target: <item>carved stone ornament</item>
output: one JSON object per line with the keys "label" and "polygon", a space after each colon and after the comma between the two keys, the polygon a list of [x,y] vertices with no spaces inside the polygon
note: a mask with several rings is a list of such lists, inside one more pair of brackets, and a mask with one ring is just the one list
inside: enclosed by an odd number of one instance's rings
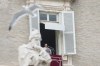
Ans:
{"label": "carved stone ornament", "polygon": [[40,46],[40,42],[41,36],[39,31],[35,29],[36,30],[33,30],[30,36],[30,42],[27,44],[23,44],[20,46],[19,46],[18,50],[19,54],[18,52],[19,56],[18,54],[19,64],[21,66],[30,66],[28,65],[37,66],[50,66],[51,60],[51,59],[50,55],[44,50],[45,49]]}

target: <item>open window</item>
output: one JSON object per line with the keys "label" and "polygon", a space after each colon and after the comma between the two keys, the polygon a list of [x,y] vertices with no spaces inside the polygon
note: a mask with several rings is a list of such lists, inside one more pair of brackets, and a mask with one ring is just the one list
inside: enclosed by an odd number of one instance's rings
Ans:
{"label": "open window", "polygon": [[42,40],[41,44],[48,43],[48,45],[52,47],[52,49],[53,47],[55,51],[54,54],[60,54],[61,55],[60,51],[61,53],[60,49],[61,51],[61,43],[62,45],[61,41],[59,41],[62,37],[59,37],[60,39],[58,39],[59,34],[61,34],[59,32],[64,30],[64,22],[63,24],[60,20],[61,17],[58,17],[61,15],[57,12],[58,13],[54,12],[56,13],[52,12],[47,12],[43,11],[45,12],[41,11],[40,12],[40,24],[41,22],[40,27],[40,31],[43,36],[42,35],[43,42]]}
{"label": "open window", "polygon": [[[51,45],[49,46],[53,46],[53,49],[54,47],[56,51],[59,51],[56,53],[61,54],[62,54],[62,51],[64,47],[64,52],[63,52],[65,55],[76,54],[76,46],[75,35],[75,31],[74,16],[74,12],[72,11],[65,11],[58,13],[59,12],[55,13],[53,12],[52,14],[51,12],[39,11],[38,9],[33,12],[38,15],[36,16],[38,17],[32,18],[32,16],[28,17],[30,18],[30,23],[29,21],[30,27],[30,34],[33,28],[35,28],[40,30],[42,36],[48,34],[49,34],[48,36],[44,36],[43,39],[42,43],[46,43],[47,41],[48,45],[50,43]],[[51,37],[51,35],[53,39],[54,37],[54,40],[53,40],[50,38],[48,37]],[[53,45],[54,44],[56,45]],[[58,47],[55,47],[56,46]]]}

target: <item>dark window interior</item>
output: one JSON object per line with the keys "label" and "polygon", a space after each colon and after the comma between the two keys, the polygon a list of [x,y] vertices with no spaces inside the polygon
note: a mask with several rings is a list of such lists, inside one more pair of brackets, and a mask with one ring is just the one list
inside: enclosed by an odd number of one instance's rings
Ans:
{"label": "dark window interior", "polygon": [[48,45],[49,47],[50,45],[51,50],[53,48],[54,49],[53,54],[56,54],[56,41],[55,34],[55,30],[49,30],[45,29],[45,25],[41,23],[40,26],[41,38],[42,36],[41,46],[44,47],[44,44],[47,43]]}

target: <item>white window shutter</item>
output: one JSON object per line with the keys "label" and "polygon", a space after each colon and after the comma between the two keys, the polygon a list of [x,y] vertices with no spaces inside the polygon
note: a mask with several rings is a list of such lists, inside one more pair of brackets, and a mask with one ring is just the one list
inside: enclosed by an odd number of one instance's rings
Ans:
{"label": "white window shutter", "polygon": [[62,16],[64,16],[62,18],[64,23],[65,29],[64,33],[63,31],[64,39],[64,54],[68,55],[71,54],[76,54],[76,47],[75,34],[75,29],[74,16],[74,12],[72,11],[64,11],[66,12],[62,12]]}
{"label": "white window shutter", "polygon": [[30,30],[30,35],[31,33],[33,28],[40,30],[38,29],[40,29],[39,26],[39,10],[37,9],[32,12],[36,14],[36,17],[32,17],[30,14],[29,18],[29,22]]}

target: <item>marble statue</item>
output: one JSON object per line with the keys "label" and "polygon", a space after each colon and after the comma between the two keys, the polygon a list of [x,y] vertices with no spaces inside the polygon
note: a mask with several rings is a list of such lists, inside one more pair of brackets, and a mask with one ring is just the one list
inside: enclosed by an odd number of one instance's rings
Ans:
{"label": "marble statue", "polygon": [[19,54],[18,52],[19,56],[18,57],[19,59],[19,65],[22,66],[31,66],[29,65],[36,66],[50,66],[51,60],[51,58],[49,54],[40,46],[41,36],[39,31],[35,29],[34,29],[31,34],[29,38],[29,43],[28,44],[24,44],[20,46],[19,46],[18,50]]}

